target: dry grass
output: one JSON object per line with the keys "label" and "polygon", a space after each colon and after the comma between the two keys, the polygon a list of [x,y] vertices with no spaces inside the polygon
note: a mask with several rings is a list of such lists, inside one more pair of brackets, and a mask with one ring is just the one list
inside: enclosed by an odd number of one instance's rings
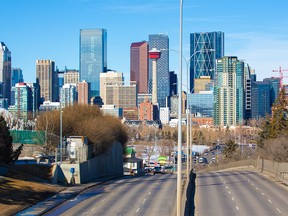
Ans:
{"label": "dry grass", "polygon": [[[44,177],[50,175],[50,169],[47,167],[41,166],[42,168],[36,166],[26,165],[22,166],[16,165],[18,166],[8,166],[9,171],[4,177],[0,176],[0,215],[13,215],[18,212],[43,200],[44,200],[62,190],[64,188],[57,185],[53,185],[49,183]],[[31,175],[31,173],[39,173],[37,174]]]}

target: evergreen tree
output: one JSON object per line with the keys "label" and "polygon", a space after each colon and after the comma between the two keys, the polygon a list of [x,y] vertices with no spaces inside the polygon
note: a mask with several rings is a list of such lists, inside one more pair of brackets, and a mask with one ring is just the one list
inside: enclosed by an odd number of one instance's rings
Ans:
{"label": "evergreen tree", "polygon": [[272,114],[270,124],[270,134],[269,138],[275,138],[287,131],[288,126],[287,113],[287,102],[285,99],[285,92],[284,88],[282,88],[272,108]]}
{"label": "evergreen tree", "polygon": [[1,117],[0,115],[0,164],[3,163],[8,164],[12,162],[13,160],[13,149],[12,140],[12,136],[10,136],[10,133],[5,120],[2,115]]}
{"label": "evergreen tree", "polygon": [[259,134],[258,145],[261,149],[263,146],[265,141],[269,139],[274,139],[281,136],[286,133],[288,129],[287,108],[287,102],[285,99],[285,92],[284,88],[282,88],[276,100],[273,105],[272,110],[272,115],[270,116],[266,116],[266,118],[262,126],[262,132]]}

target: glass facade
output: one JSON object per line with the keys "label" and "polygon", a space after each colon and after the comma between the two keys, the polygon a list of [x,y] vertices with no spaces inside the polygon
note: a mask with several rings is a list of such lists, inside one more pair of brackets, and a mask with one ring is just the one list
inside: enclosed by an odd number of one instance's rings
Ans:
{"label": "glass facade", "polygon": [[244,62],[239,60],[235,56],[230,57],[226,56],[216,61],[216,69],[217,71],[215,79],[214,94],[214,124],[224,126],[236,126],[243,123],[244,117],[245,102],[244,93],[244,77],[245,73],[244,66]]}
{"label": "glass facade", "polygon": [[28,112],[32,112],[33,110],[33,104],[32,89],[24,83],[19,83],[12,87],[13,91],[15,94],[15,105],[8,108],[9,111],[15,114],[18,118],[27,119],[28,115]]}
{"label": "glass facade", "polygon": [[213,102],[214,100],[212,91],[204,91],[203,93],[199,92],[201,93],[188,94],[188,107],[190,111],[194,116],[201,117],[213,117]]}
{"label": "glass facade", "polygon": [[[200,76],[210,76],[212,80],[214,79],[215,69],[215,63],[216,59],[222,58],[224,55],[224,32],[202,32],[200,33],[191,33],[190,36],[190,88],[193,92],[194,86],[194,79],[200,78]],[[215,51],[207,51],[211,49]]]}
{"label": "glass facade", "polygon": [[22,70],[19,68],[12,68],[12,75],[11,82],[11,86],[15,86],[16,83],[19,83],[24,82]]}
{"label": "glass facade", "polygon": [[80,81],[84,80],[90,83],[91,88],[90,97],[91,97],[100,96],[100,73],[107,72],[107,31],[104,29],[81,29],[80,32],[80,64],[79,62],[80,68]]}
{"label": "glass facade", "polygon": [[[157,95],[158,102],[160,107],[165,107],[166,105],[166,98],[169,96],[170,92],[170,85],[169,64],[169,39],[167,35],[163,34],[156,34],[154,35],[149,35],[149,50],[153,49],[151,48],[156,48],[156,49],[161,51],[161,56],[157,61],[157,77],[158,97]],[[149,59],[149,93],[152,93],[152,61],[153,60]]]}
{"label": "glass facade", "polygon": [[0,43],[0,98],[6,98],[8,99],[8,103],[10,104],[11,86],[11,53],[5,43],[1,42]]}
{"label": "glass facade", "polygon": [[262,81],[265,82],[269,83],[270,93],[269,91],[270,97],[270,107],[272,107],[279,94],[280,90],[280,78],[266,78]]}
{"label": "glass facade", "polygon": [[269,83],[265,82],[252,82],[252,94],[251,113],[251,118],[258,119],[261,117],[265,117],[267,113],[268,114],[271,114],[270,99],[270,88]]}

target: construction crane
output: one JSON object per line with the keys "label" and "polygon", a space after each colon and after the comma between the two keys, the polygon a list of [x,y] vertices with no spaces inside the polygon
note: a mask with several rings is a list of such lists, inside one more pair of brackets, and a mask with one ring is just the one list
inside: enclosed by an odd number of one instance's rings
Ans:
{"label": "construction crane", "polygon": [[283,78],[288,78],[288,76],[283,76],[283,72],[288,72],[288,69],[282,69],[281,65],[280,67],[279,65],[279,70],[271,70],[274,72],[279,72],[280,84],[280,91],[282,89],[283,85]]}

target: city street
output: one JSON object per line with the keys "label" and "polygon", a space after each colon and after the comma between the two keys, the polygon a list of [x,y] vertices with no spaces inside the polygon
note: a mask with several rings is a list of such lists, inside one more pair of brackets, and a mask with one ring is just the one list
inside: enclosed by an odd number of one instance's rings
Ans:
{"label": "city street", "polygon": [[278,184],[255,172],[249,171],[225,171],[219,172],[198,174],[198,184],[197,189],[198,197],[196,203],[198,206],[198,216],[207,215],[219,215],[223,216],[242,215],[259,215],[263,216],[280,215],[288,215],[288,191]]}
{"label": "city street", "polygon": [[101,185],[88,189],[73,199],[65,202],[61,205],[44,215],[52,216],[61,215],[97,215],[101,216],[108,215],[106,216],[117,215],[150,215],[165,215],[169,216],[173,210],[176,197],[176,175],[170,174],[158,174],[154,175],[148,175],[137,177],[130,177],[109,181]]}

